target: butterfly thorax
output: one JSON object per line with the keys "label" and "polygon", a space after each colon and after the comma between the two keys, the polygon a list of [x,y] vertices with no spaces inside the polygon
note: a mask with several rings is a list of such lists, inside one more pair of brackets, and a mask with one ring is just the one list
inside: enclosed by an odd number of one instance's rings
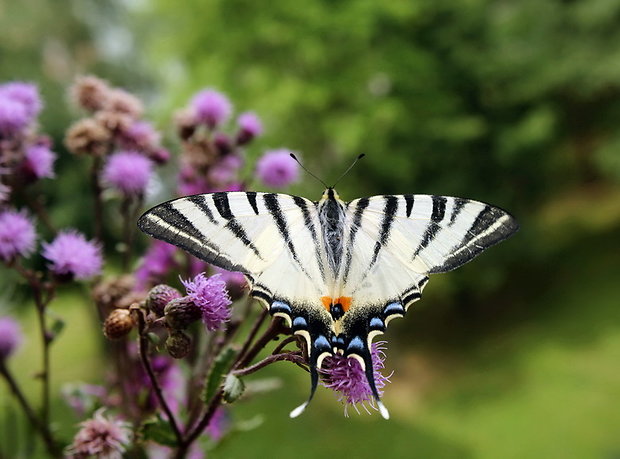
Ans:
{"label": "butterfly thorax", "polygon": [[345,204],[338,196],[333,188],[327,188],[318,204],[319,218],[323,240],[329,266],[334,278],[339,271],[343,253],[343,241],[345,217]]}

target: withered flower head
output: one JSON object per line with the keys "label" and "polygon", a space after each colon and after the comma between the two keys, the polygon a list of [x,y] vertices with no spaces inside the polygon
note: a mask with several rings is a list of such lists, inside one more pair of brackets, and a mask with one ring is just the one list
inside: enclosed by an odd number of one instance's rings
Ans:
{"label": "withered flower head", "polygon": [[110,95],[111,90],[107,83],[103,80],[94,76],[79,76],[76,80],[70,90],[72,100],[79,106],[91,112],[95,112],[104,108]]}
{"label": "withered flower head", "polygon": [[73,154],[84,154],[101,155],[105,153],[107,145],[111,138],[111,132],[94,119],[86,118],[78,121],[71,126],[67,132],[65,139],[65,145]]}

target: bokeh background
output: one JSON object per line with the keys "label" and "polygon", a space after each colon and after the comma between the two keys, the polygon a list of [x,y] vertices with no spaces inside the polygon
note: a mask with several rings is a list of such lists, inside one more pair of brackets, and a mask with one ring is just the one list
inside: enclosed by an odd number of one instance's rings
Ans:
{"label": "bokeh background", "polygon": [[[455,272],[432,277],[423,300],[402,320],[393,322],[388,333],[388,369],[394,372],[384,398],[394,417],[389,422],[364,414],[345,418],[332,393],[322,390],[302,418],[289,421],[287,412],[307,396],[307,376],[291,365],[270,366],[266,374],[284,379],[281,389],[233,407],[232,415],[249,426],[260,413],[263,422],[258,427],[232,436],[210,455],[214,457],[321,457],[326,455],[359,457],[508,458],[611,458],[620,457],[620,3],[612,0],[569,1],[505,0],[310,1],[174,0],[1,0],[0,5],[0,80],[22,79],[39,83],[46,105],[41,121],[60,155],[56,181],[48,183],[49,207],[59,225],[79,226],[90,219],[88,194],[74,191],[87,183],[87,174],[62,145],[64,131],[75,118],[67,102],[66,90],[77,74],[97,74],[144,97],[151,120],[171,136],[167,146],[174,152],[172,115],[195,91],[209,86],[227,93],[240,110],[254,109],[264,121],[266,133],[248,153],[250,165],[263,149],[285,146],[300,152],[306,165],[330,183],[359,152],[368,155],[338,186],[343,199],[379,193],[424,193],[454,195],[486,201],[510,210],[522,224],[519,234]],[[94,382],[102,378],[100,341],[81,291],[68,291],[55,308],[68,319],[65,333],[53,350],[56,393],[64,381]],[[11,420],[16,410],[4,385],[0,389],[0,436],[6,441],[24,429]],[[27,387],[34,391],[32,361],[39,358],[34,342],[21,351],[13,365]],[[291,191],[318,199],[323,187],[309,177]],[[76,422],[59,398],[55,403],[63,415],[60,428],[72,431]],[[31,308],[24,307],[19,320],[32,323]],[[15,294],[3,292],[2,302],[15,301]]]}

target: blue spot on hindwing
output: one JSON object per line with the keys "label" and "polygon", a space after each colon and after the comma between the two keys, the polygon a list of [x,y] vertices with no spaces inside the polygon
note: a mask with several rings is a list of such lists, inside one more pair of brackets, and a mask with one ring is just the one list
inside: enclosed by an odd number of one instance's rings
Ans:
{"label": "blue spot on hindwing", "polygon": [[359,337],[355,336],[349,343],[347,347],[347,352],[350,353],[359,353],[363,352],[364,348],[364,344],[363,340]]}
{"label": "blue spot on hindwing", "polygon": [[382,330],[385,328],[383,320],[378,317],[373,317],[370,321],[370,328],[374,330]]}
{"label": "blue spot on hindwing", "polygon": [[279,312],[285,313],[290,315],[291,311],[291,309],[289,305],[281,301],[274,301],[271,306],[270,309],[271,314]]}
{"label": "blue spot on hindwing", "polygon": [[404,315],[405,311],[402,305],[402,304],[395,302],[396,303],[391,303],[385,307],[384,312],[386,316],[397,314]]}
{"label": "blue spot on hindwing", "polygon": [[307,328],[307,323],[305,319],[303,317],[299,316],[297,317],[295,317],[292,324],[294,329],[295,327],[296,329],[300,328]]}
{"label": "blue spot on hindwing", "polygon": [[332,349],[328,340],[324,335],[320,335],[315,339],[314,344],[314,348],[320,351],[328,351],[328,352]]}

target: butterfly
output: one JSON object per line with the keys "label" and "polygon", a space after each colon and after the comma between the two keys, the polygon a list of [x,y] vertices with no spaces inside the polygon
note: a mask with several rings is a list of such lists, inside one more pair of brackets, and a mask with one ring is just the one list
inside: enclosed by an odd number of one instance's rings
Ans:
{"label": "butterfly", "polygon": [[285,194],[253,192],[219,192],[184,197],[163,203],[146,212],[138,221],[139,228],[149,235],[175,245],[203,260],[226,270],[242,272],[248,280],[251,295],[262,302],[272,316],[283,318],[287,325],[306,341],[311,379],[311,392],[307,401],[291,412],[291,418],[300,415],[313,397],[319,378],[318,370],[326,357],[339,354],[359,361],[381,414],[386,420],[390,415],[381,401],[374,381],[371,348],[373,339],[384,332],[391,319],[404,316],[411,305],[419,300],[430,275],[450,271],[471,260],[487,248],[509,237],[519,229],[516,220],[504,210],[481,202],[453,197],[413,194],[364,197],[348,202],[341,200],[333,187],[328,187],[318,202]]}

